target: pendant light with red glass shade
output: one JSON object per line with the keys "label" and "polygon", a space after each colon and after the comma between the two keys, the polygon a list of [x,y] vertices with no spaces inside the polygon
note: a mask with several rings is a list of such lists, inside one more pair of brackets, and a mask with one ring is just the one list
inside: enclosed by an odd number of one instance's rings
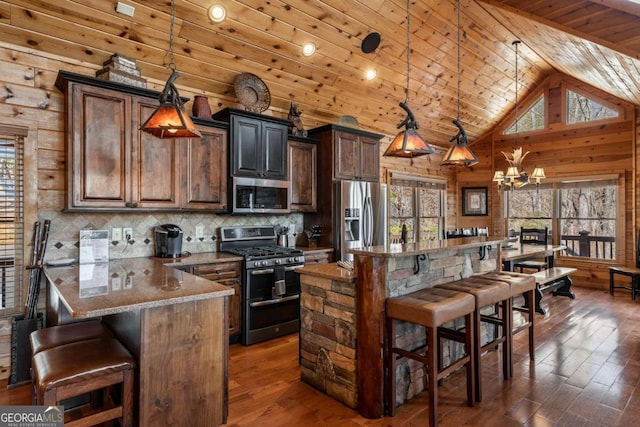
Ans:
{"label": "pendant light with red glass shade", "polygon": [[405,127],[393,140],[383,155],[390,157],[398,157],[411,158],[430,154],[434,152],[433,148],[420,136],[417,130],[418,126],[415,116],[408,105],[409,97],[410,65],[410,54],[411,50],[410,43],[410,0],[407,0],[407,38],[406,61],[407,66],[406,77],[405,100],[398,105],[406,111],[407,117],[396,127],[399,129]]}
{"label": "pendant light with red glass shade", "polygon": [[[174,35],[173,35],[175,16],[175,7],[174,0],[171,0],[170,34],[169,43],[169,51],[165,53],[163,60],[163,65],[172,72],[159,98],[160,104],[148,119],[141,125],[140,130],[162,139],[166,138],[201,137],[201,133],[199,132],[186,112],[184,106],[174,82],[179,76],[174,63]],[[168,56],[170,61],[167,65],[167,58]]]}
{"label": "pendant light with red glass shade", "polygon": [[458,70],[457,93],[457,118],[453,120],[454,125],[458,128],[458,133],[450,140],[453,144],[446,153],[441,163],[442,166],[471,166],[479,163],[477,156],[473,152],[468,145],[467,135],[460,121],[460,83],[461,79],[460,62],[460,47],[461,43],[460,36],[460,1],[458,0],[457,5],[458,29],[458,47],[457,66]]}

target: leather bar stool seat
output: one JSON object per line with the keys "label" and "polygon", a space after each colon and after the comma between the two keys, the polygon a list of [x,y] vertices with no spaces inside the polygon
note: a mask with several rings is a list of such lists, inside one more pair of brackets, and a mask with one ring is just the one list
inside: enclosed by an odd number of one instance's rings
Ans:
{"label": "leather bar stool seat", "polygon": [[32,354],[57,346],[85,340],[106,337],[112,337],[111,330],[99,320],[93,320],[66,324],[46,328],[34,331],[30,335],[30,341]]}
{"label": "leather bar stool seat", "polygon": [[[96,390],[107,388],[121,384],[121,391],[118,402],[111,401],[112,396],[106,392],[102,407],[82,410],[75,408],[78,413],[64,422],[66,427],[94,425],[118,418],[121,426],[131,427],[133,420],[133,374],[136,361],[126,348],[115,338],[96,338],[53,347],[33,354],[33,369],[36,405],[56,406],[63,400]],[[82,418],[75,417],[84,414]]]}
{"label": "leather bar stool seat", "polygon": [[[511,290],[508,284],[502,281],[490,280],[475,276],[447,283],[436,285],[435,288],[439,288],[468,293],[475,297],[474,317],[474,346],[475,398],[479,403],[482,399],[481,353],[491,347],[502,344],[502,358],[503,376],[506,381],[510,377],[511,349],[511,329],[510,318]],[[493,338],[482,346],[481,339],[481,322],[492,324],[498,329]],[[483,314],[480,310],[486,307],[495,307],[496,305],[500,306],[500,310],[494,310],[494,314]],[[441,335],[442,338],[450,338],[445,335]]]}
{"label": "leather bar stool seat", "polygon": [[[397,360],[397,355],[421,362],[427,367],[429,400],[429,422],[432,427],[437,425],[437,385],[440,380],[462,366],[466,367],[467,387],[467,402],[470,407],[474,405],[474,355],[473,342],[474,320],[472,315],[475,309],[475,298],[467,293],[438,288],[428,288],[401,296],[387,298],[386,305],[387,345],[386,408],[389,415],[394,416],[396,405],[396,381],[395,376]],[[438,361],[439,350],[438,331],[445,330],[445,324],[461,317],[465,317],[465,328],[461,337],[465,344],[465,355],[445,368],[440,367]],[[424,326],[426,330],[427,344],[425,348],[408,350],[396,346],[396,321],[402,321]]]}
{"label": "leather bar stool seat", "polygon": [[[512,336],[528,329],[528,346],[529,356],[531,361],[535,360],[535,330],[534,326],[535,316],[535,312],[534,293],[537,292],[535,279],[532,275],[520,273],[503,271],[491,271],[478,276],[491,280],[498,280],[506,282],[510,285],[512,298],[511,308],[512,312],[509,318],[511,322]],[[514,327],[513,316],[513,310],[526,314],[526,321]],[[525,299],[525,305],[521,307],[513,304],[513,298],[523,295]],[[513,377],[513,363],[511,360],[510,367],[510,376]],[[513,355],[513,337],[511,340],[511,349],[510,354]]]}

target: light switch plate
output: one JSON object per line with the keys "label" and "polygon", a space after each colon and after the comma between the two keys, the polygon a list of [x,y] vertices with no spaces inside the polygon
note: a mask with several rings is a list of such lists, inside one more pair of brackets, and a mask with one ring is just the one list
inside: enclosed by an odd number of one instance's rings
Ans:
{"label": "light switch plate", "polygon": [[121,241],[122,239],[122,228],[112,228],[111,231],[111,241]]}
{"label": "light switch plate", "polygon": [[199,225],[195,227],[195,238],[200,239],[204,238],[204,226],[200,225]]}

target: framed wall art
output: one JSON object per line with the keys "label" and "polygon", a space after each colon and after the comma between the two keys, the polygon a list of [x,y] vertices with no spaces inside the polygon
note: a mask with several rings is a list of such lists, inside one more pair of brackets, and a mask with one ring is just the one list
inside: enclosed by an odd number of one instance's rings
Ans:
{"label": "framed wall art", "polygon": [[487,205],[488,205],[487,199],[488,187],[462,187],[462,215],[467,216],[484,216],[488,215]]}

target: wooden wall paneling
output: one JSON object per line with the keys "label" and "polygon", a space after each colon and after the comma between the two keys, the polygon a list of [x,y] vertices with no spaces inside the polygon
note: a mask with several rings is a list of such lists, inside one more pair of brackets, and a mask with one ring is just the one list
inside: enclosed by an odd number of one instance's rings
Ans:
{"label": "wooden wall paneling", "polygon": [[64,151],[57,151],[45,149],[40,149],[37,151],[38,155],[38,170],[50,170],[65,169],[65,155]]}
{"label": "wooden wall paneling", "polygon": [[59,190],[65,190],[65,174],[64,170],[38,170],[38,189]]}

